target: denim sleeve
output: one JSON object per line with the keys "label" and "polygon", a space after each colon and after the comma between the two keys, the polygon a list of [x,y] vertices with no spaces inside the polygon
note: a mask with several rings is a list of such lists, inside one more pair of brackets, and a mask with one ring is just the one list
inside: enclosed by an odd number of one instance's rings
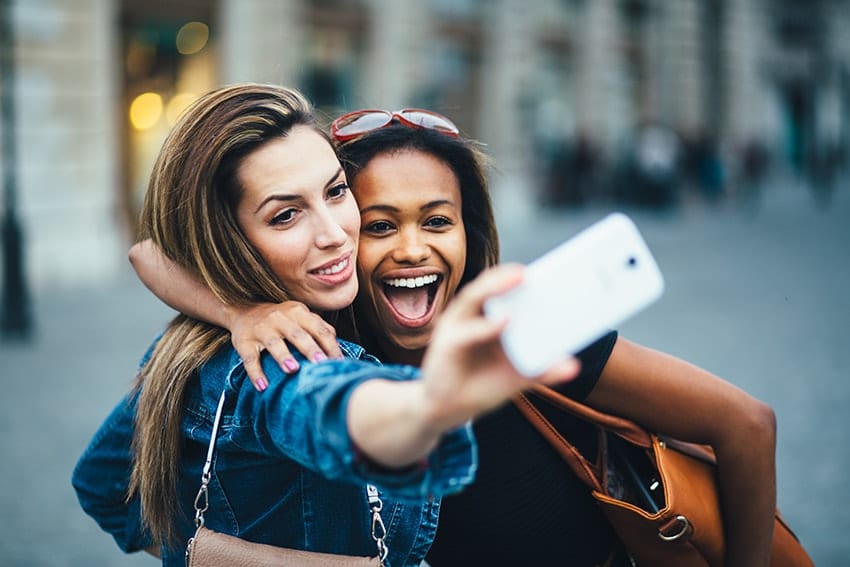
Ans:
{"label": "denim sleeve", "polygon": [[102,529],[112,535],[121,550],[128,553],[145,549],[151,545],[150,537],[142,530],[140,504],[137,496],[127,503],[126,497],[131,469],[131,446],[137,397],[130,394],[118,404],[100,427],[73,470],[72,483],[83,510],[96,521]]}
{"label": "denim sleeve", "polygon": [[[420,374],[418,368],[396,365],[379,366],[366,361],[349,359],[326,361],[318,364],[302,361],[300,371],[293,375],[284,375],[270,357],[264,355],[263,368],[270,381],[266,392],[258,393],[245,378],[243,369],[239,367],[231,377],[231,385],[238,390],[237,407],[234,414],[234,442],[246,449],[286,456],[330,479],[360,483],[372,482],[398,498],[419,500],[458,491],[473,480],[477,464],[476,448],[469,424],[444,435],[439,444],[420,465],[397,470],[378,467],[363,459],[350,438],[346,423],[346,410],[352,391],[364,381],[377,378],[400,381],[416,379]],[[376,406],[384,401],[375,399]]]}

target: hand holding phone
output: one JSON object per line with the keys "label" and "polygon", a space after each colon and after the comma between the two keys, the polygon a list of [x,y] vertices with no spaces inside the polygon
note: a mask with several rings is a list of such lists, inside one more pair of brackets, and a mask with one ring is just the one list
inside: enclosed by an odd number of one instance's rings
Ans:
{"label": "hand holding phone", "polygon": [[525,280],[520,286],[503,295],[487,300],[484,313],[489,317],[509,320],[502,337],[502,344],[507,355],[519,372],[528,376],[540,374],[561,356],[576,353],[659,298],[663,292],[663,276],[635,224],[623,213],[613,213],[531,263],[526,269]]}

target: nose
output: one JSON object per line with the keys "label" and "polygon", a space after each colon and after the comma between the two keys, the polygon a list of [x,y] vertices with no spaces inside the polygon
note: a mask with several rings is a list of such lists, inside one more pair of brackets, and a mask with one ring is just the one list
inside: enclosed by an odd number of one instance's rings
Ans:
{"label": "nose", "polygon": [[397,245],[392,252],[393,260],[401,264],[416,264],[426,261],[430,256],[430,248],[427,241],[419,231],[415,230],[402,230],[397,241]]}
{"label": "nose", "polygon": [[334,214],[327,208],[322,208],[316,216],[315,228],[316,232],[315,238],[318,248],[336,248],[344,245],[348,239],[348,235]]}

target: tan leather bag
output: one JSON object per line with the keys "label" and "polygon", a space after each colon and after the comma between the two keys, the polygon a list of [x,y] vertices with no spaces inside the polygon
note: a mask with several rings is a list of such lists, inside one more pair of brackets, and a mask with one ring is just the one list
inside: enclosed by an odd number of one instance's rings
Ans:
{"label": "tan leather bag", "polygon": [[[723,567],[724,535],[716,482],[714,453],[709,447],[660,438],[633,422],[595,410],[546,387],[537,387],[515,401],[516,406],[558,452],[582,482],[590,487],[593,496],[637,565],[657,567]],[[776,510],[771,567],[813,567],[813,562],[795,535]],[[569,414],[593,426],[598,432],[598,452],[590,460],[570,443],[542,413],[553,410]]]}
{"label": "tan leather bag", "polygon": [[383,564],[378,557],[365,557],[345,556],[304,551],[251,542],[201,527],[196,530],[195,536],[189,541],[186,554],[186,567],[209,567],[214,566],[247,567],[379,567]]}

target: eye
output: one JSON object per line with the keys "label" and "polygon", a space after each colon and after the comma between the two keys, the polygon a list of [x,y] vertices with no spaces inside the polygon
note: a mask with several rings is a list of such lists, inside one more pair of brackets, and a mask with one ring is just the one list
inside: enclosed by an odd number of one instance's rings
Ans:
{"label": "eye", "polygon": [[362,232],[364,232],[376,235],[382,235],[386,234],[390,232],[395,228],[389,221],[380,220],[369,223],[362,228]]}
{"label": "eye", "polygon": [[291,223],[294,219],[297,213],[297,209],[293,208],[289,208],[277,214],[270,220],[270,224],[276,226],[283,225]]}
{"label": "eye", "polygon": [[425,225],[426,227],[439,229],[451,226],[455,223],[448,218],[441,216],[434,216],[436,217],[431,217],[426,220]]}
{"label": "eye", "polygon": [[349,190],[349,186],[343,182],[335,185],[329,188],[327,192],[327,198],[332,200],[336,200],[344,198],[347,194]]}

